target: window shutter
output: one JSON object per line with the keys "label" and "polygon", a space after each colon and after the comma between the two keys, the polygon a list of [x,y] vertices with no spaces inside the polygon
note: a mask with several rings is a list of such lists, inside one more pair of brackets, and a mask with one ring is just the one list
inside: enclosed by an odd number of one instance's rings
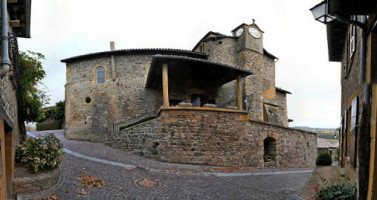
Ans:
{"label": "window shutter", "polygon": [[356,168],[356,164],[357,146],[357,128],[356,130],[357,125],[357,121],[358,103],[358,99],[357,97],[353,99],[351,109],[351,127],[350,132],[351,130],[350,147],[351,154],[350,157],[350,161],[354,168],[355,166]]}
{"label": "window shutter", "polygon": [[344,121],[343,136],[343,155],[346,156],[347,154],[347,110],[345,110],[344,117]]}
{"label": "window shutter", "polygon": [[[356,47],[356,27],[355,25],[351,25],[350,32],[350,57],[351,59],[355,51]],[[351,20],[356,20],[356,16],[354,14],[351,18]]]}
{"label": "window shutter", "polygon": [[358,99],[357,97],[353,99],[351,109],[351,133],[355,134],[356,131],[357,121],[358,104]]}
{"label": "window shutter", "polygon": [[344,77],[347,77],[348,71],[348,42],[346,39],[345,44],[343,59],[343,73]]}

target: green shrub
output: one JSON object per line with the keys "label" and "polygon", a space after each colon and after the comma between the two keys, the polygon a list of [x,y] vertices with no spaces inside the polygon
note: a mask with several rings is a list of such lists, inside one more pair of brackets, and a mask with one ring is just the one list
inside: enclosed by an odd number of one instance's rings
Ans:
{"label": "green shrub", "polygon": [[37,123],[36,126],[36,130],[38,131],[51,130],[55,130],[62,129],[61,122],[59,121],[54,121],[56,122],[48,123]]}
{"label": "green shrub", "polygon": [[337,185],[332,185],[321,187],[318,185],[314,188],[315,192],[314,200],[331,200],[335,199],[342,200],[351,200],[355,199],[355,197],[357,189],[356,184],[346,183],[342,183]]}
{"label": "green shrub", "polygon": [[61,163],[64,153],[62,150],[64,145],[52,134],[43,137],[37,138],[32,137],[23,142],[23,144],[16,149],[16,162],[20,163],[26,167],[32,170],[34,173],[47,171],[55,168]]}
{"label": "green shrub", "polygon": [[152,149],[152,154],[155,155],[159,154],[158,153],[157,149],[155,148]]}
{"label": "green shrub", "polygon": [[332,164],[332,159],[330,154],[326,152],[323,152],[317,156],[316,161],[316,165],[319,166],[327,166]]}

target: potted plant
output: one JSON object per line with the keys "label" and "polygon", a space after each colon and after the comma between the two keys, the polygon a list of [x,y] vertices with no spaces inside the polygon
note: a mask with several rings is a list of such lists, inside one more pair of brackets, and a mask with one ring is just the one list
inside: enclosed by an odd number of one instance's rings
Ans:
{"label": "potted plant", "polygon": [[267,154],[265,155],[264,156],[264,162],[268,162],[272,161],[272,156],[268,154]]}

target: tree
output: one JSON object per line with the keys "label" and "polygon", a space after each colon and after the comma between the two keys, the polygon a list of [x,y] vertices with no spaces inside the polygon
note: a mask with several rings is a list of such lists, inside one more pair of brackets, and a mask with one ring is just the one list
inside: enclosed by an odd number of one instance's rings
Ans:
{"label": "tree", "polygon": [[41,61],[45,59],[44,55],[40,53],[29,51],[25,52],[20,52],[19,58],[19,69],[20,73],[19,78],[19,86],[17,90],[18,117],[19,126],[20,130],[20,137],[22,141],[26,135],[26,131],[24,123],[25,121],[29,122],[33,122],[37,119],[40,114],[40,108],[49,101],[49,97],[45,89],[41,89],[41,80],[47,75],[43,69]]}
{"label": "tree", "polygon": [[56,105],[47,109],[42,109],[37,119],[34,120],[37,122],[41,122],[49,118],[53,120],[59,121],[62,123],[64,122],[65,118],[65,101],[60,101],[56,103]]}

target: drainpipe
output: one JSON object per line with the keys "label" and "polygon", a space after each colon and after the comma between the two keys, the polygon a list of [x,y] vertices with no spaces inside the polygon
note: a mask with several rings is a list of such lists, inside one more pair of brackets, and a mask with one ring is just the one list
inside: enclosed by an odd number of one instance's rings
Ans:
{"label": "drainpipe", "polygon": [[[116,68],[114,55],[112,53],[111,57],[111,61],[112,73],[111,76],[112,74],[112,80],[115,81],[116,77]],[[115,45],[114,41],[111,41],[110,44],[110,51],[115,51]]]}
{"label": "drainpipe", "polygon": [[1,20],[2,32],[2,36],[1,41],[2,41],[1,45],[2,45],[1,65],[0,74],[0,78],[2,78],[9,72],[11,61],[10,63],[8,48],[8,28],[7,9],[7,0],[1,0]]}
{"label": "drainpipe", "polygon": [[[366,54],[367,38],[367,34],[368,34],[366,29],[362,29],[361,43],[360,52],[360,70],[359,83],[361,84],[365,83],[364,88],[364,103],[368,105],[369,105],[370,99],[369,85],[370,84],[366,83]],[[361,17],[361,23],[365,25],[366,23],[366,16],[364,15],[362,16]]]}

